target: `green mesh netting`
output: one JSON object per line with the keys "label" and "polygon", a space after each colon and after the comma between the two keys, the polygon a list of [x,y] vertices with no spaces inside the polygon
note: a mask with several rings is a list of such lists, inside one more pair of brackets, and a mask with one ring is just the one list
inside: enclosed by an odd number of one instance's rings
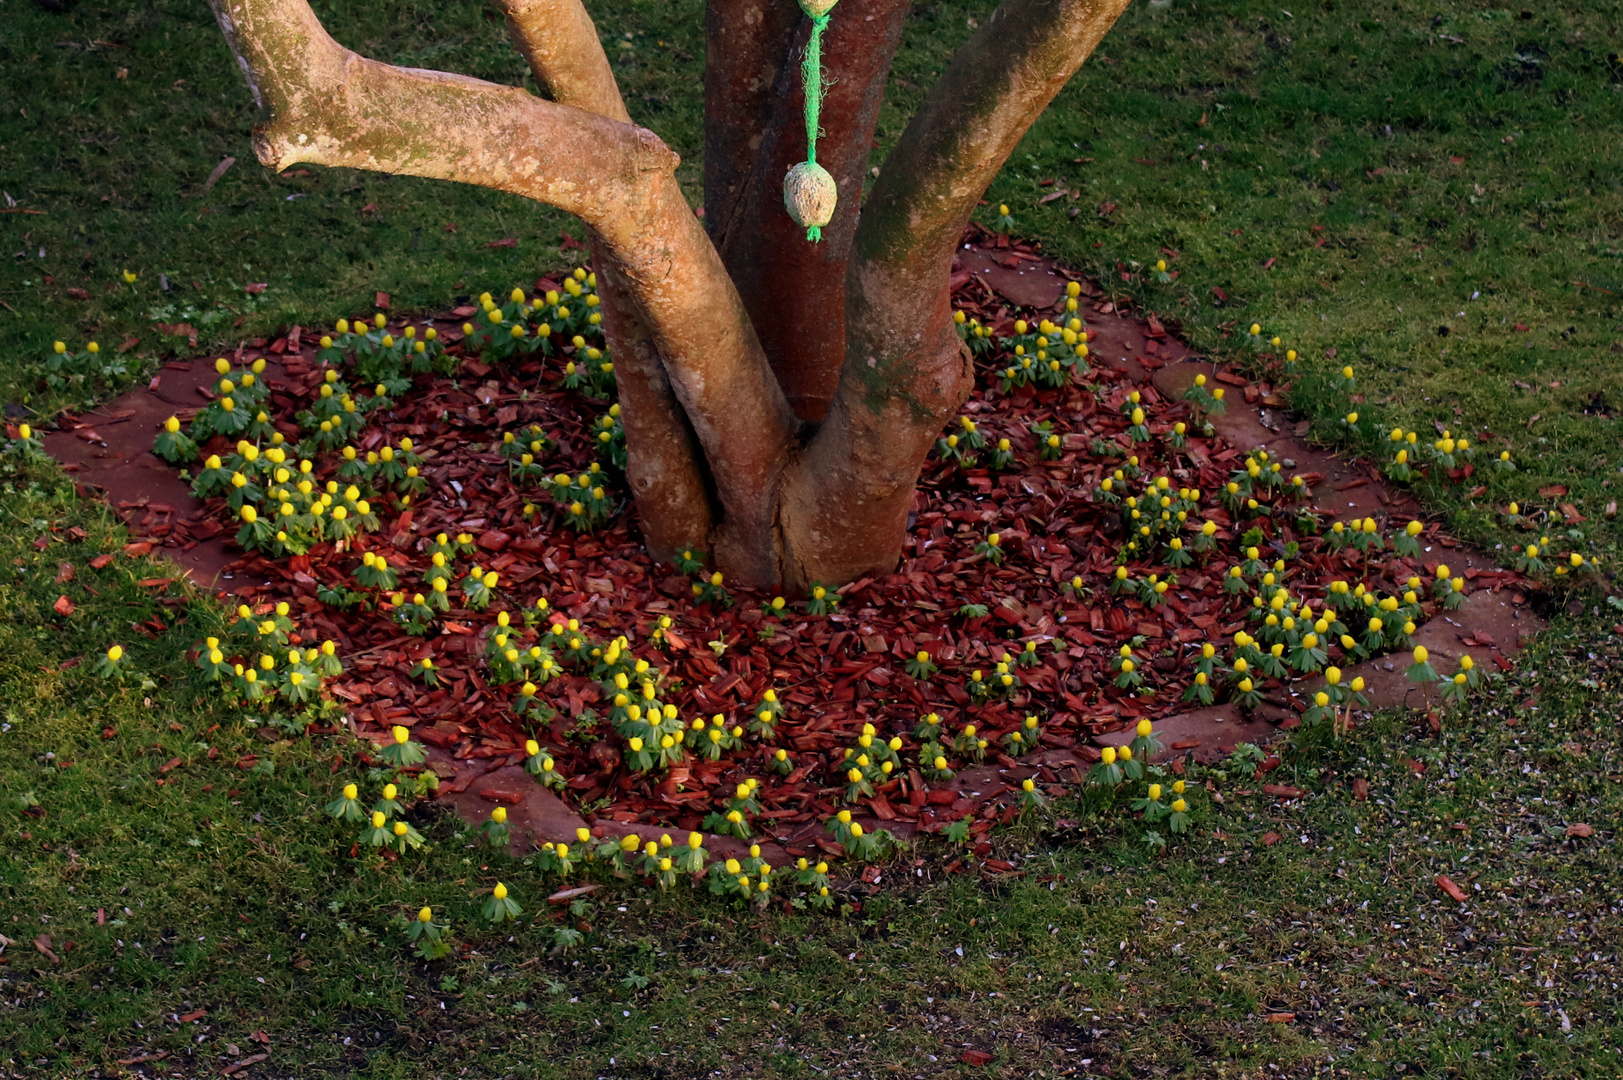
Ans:
{"label": "green mesh netting", "polygon": [[[821,39],[832,15],[827,13],[812,17],[812,28],[801,66],[805,102],[804,109],[808,148],[806,161],[816,164],[816,145],[820,130],[819,119],[823,93],[823,83],[821,67]],[[812,242],[820,242],[822,230],[817,226],[810,226],[807,231],[807,239]]]}

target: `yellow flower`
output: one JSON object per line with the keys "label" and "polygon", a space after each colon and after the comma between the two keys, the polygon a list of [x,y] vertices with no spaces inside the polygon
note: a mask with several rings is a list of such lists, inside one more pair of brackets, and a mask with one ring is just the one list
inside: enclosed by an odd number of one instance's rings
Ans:
{"label": "yellow flower", "polygon": [[507,819],[507,811],[505,807],[498,806],[491,811],[491,820],[499,824],[505,824]]}
{"label": "yellow flower", "polygon": [[1180,813],[1187,811],[1187,805],[1186,801],[1180,798],[1173,801],[1171,805],[1173,811]]}
{"label": "yellow flower", "polygon": [[382,828],[386,820],[384,813],[380,811],[374,811],[372,815],[372,828]]}
{"label": "yellow flower", "polygon": [[1423,664],[1428,662],[1429,656],[1427,649],[1422,646],[1416,646],[1413,651],[1413,659],[1415,664]]}
{"label": "yellow flower", "polygon": [[493,895],[498,901],[506,898],[508,894],[508,890],[503,883],[497,882],[493,890]]}
{"label": "yellow flower", "polygon": [[355,800],[358,796],[358,788],[356,784],[352,783],[344,785],[342,792],[344,798],[350,800]]}
{"label": "yellow flower", "polygon": [[432,922],[432,908],[424,906],[418,913],[418,921],[425,924]]}
{"label": "yellow flower", "polygon": [[393,831],[396,836],[405,836],[408,831],[408,825],[403,821],[397,821],[393,827]]}
{"label": "yellow flower", "polygon": [[392,734],[397,744],[404,744],[408,742],[410,737],[409,729],[400,725],[395,725],[392,729]]}
{"label": "yellow flower", "polygon": [[117,663],[121,658],[123,654],[123,650],[121,646],[115,644],[107,650],[106,656],[110,662]]}
{"label": "yellow flower", "polygon": [[1116,748],[1108,746],[1101,751],[1101,760],[1106,765],[1111,765],[1115,764],[1117,757]]}

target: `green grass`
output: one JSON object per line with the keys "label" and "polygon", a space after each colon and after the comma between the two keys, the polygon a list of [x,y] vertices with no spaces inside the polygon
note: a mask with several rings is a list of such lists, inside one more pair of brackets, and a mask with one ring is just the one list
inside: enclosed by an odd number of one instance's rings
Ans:
{"label": "green grass", "polygon": [[[507,936],[477,929],[478,892],[501,876],[532,917],[547,905],[535,870],[479,856],[447,818],[424,819],[432,855],[384,873],[347,858],[351,836],[319,815],[331,786],[360,772],[342,738],[272,741],[199,696],[181,653],[219,618],[205,598],[137,585],[163,569],[121,556],[99,571],[88,560],[122,542],[106,515],[53,474],[0,475],[0,929],[0,1059],[9,1073],[104,1073],[143,1053],[170,1052],[150,1068],[197,1076],[268,1048],[271,1074],[558,1076],[1266,1075],[1613,1076],[1620,1070],[1618,822],[1623,668],[1605,602],[1561,618],[1521,665],[1435,740],[1398,715],[1380,716],[1342,748],[1301,747],[1276,777],[1311,793],[1285,806],[1218,770],[1196,836],[1154,861],[1119,821],[1075,804],[1055,808],[1066,827],[1018,827],[995,835],[1024,878],[945,875],[939,845],[888,868],[885,892],[834,918],[745,913],[708,900],[609,890],[578,916],[592,927],[580,947],[552,953],[552,914]],[[1474,506],[1455,485],[1425,491],[1456,529],[1491,543],[1504,541],[1486,505],[1565,483],[1595,551],[1616,552],[1617,420],[1582,410],[1600,392],[1617,405],[1617,313],[1612,269],[1619,243],[1615,4],[1556,10],[1321,4],[1303,10],[1233,3],[1134,8],[1025,142],[990,193],[1051,250],[1175,319],[1198,346],[1242,358],[1233,331],[1258,320],[1320,370],[1351,361],[1361,373],[1365,416],[1425,429],[1438,420],[1517,457]],[[1,214],[0,390],[43,408],[92,394],[39,395],[39,363],[52,340],[140,341],[125,358],[149,365],[173,345],[152,323],[190,321],[210,344],[370,310],[374,290],[392,293],[396,309],[441,307],[457,294],[525,282],[558,262],[562,215],[491,192],[335,170],[283,181],[252,161],[248,100],[204,4],[167,0],[134,10],[84,2],[64,16],[10,0],[0,47],[0,187],[31,214]],[[633,112],[681,151],[690,192],[699,172],[700,4],[593,4]],[[319,6],[335,36],[372,56],[518,83],[523,68],[483,7],[396,2]],[[880,127],[887,146],[932,74],[990,4],[943,3],[916,10]],[[475,951],[437,966],[412,961],[392,920],[429,902]],[[98,684],[88,662],[116,639],[150,683]],[[1173,249],[1174,286],[1146,285],[1133,269]],[[999,1055],[988,1070],[958,1064],[966,1043]],[[1463,911],[1432,883],[1443,872],[1469,892]],[[1346,405],[1309,388],[1303,404],[1340,414]],[[209,192],[202,184],[225,155],[239,160]],[[151,639],[134,627],[153,618],[175,629]],[[79,606],[66,618],[50,609],[64,592]],[[48,932],[59,965],[33,949]],[[1084,194],[1040,205],[1059,186]]]}
{"label": "green grass", "polygon": [[[9,522],[0,551],[0,787],[8,794],[0,836],[0,932],[10,939],[0,971],[0,1058],[12,1072],[82,1073],[162,1050],[181,1074],[203,1073],[269,1046],[274,1075],[360,1074],[596,1077],[614,1057],[623,1076],[916,1075],[957,1068],[962,1075],[1251,1075],[1274,1063],[1285,1073],[1388,1077],[1395,1070],[1460,1077],[1616,1075],[1623,999],[1615,969],[1623,919],[1613,834],[1618,819],[1623,655],[1595,622],[1567,621],[1436,740],[1404,716],[1382,716],[1343,747],[1300,747],[1271,779],[1307,788],[1304,801],[1281,805],[1239,771],[1203,770],[1199,833],[1161,860],[1146,857],[1127,819],[1074,803],[1056,806],[1054,823],[1002,830],[994,841],[1024,877],[942,875],[949,852],[935,844],[886,868],[885,892],[831,917],[744,912],[705,898],[609,889],[576,916],[542,912],[550,885],[525,863],[482,855],[446,816],[423,819],[432,852],[383,871],[347,857],[353,833],[321,816],[330,788],[362,774],[343,738],[269,739],[201,700],[175,643],[207,633],[219,617],[208,600],[138,585],[157,569],[121,556],[99,571],[88,560],[121,542],[106,515],[52,480],[9,476],[0,485],[0,514]],[[474,951],[434,965],[412,960],[393,919],[430,903]],[[477,890],[505,880],[528,917],[509,933],[479,929]],[[131,676],[120,686],[97,680],[88,663],[113,640],[126,642]],[[573,951],[552,952],[555,919],[581,918],[591,930]],[[965,1045],[998,1055],[989,1072],[956,1065]],[[1462,908],[1432,882],[1445,873],[1470,894]],[[157,617],[174,630],[151,640],[131,628]],[[51,965],[32,944],[44,932],[62,961]],[[79,608],[64,619],[49,607],[64,592]],[[1566,837],[1573,822],[1592,824],[1593,839]],[[1352,799],[1353,778],[1369,780],[1368,801]]]}

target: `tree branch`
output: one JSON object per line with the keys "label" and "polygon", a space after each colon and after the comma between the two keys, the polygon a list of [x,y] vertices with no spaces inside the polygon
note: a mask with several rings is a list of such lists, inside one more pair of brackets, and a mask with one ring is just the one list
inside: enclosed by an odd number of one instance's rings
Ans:
{"label": "tree branch", "polygon": [[922,268],[953,249],[975,205],[1024,134],[1119,18],[1129,0],[1006,0],[958,52],[909,123],[886,162],[867,204],[856,241],[856,258],[877,266]]}
{"label": "tree branch", "polygon": [[507,19],[510,35],[538,80],[553,100],[624,122],[631,121],[591,17],[580,0],[496,0]]}
{"label": "tree branch", "polygon": [[213,0],[217,17],[255,95],[270,110],[269,120],[255,130],[254,147],[262,163],[280,170],[300,161],[465,182],[508,191],[562,208],[595,225],[645,203],[656,176],[673,172],[678,160],[651,132],[531,95],[525,91],[448,73],[394,67],[361,57],[330,38],[304,0]]}

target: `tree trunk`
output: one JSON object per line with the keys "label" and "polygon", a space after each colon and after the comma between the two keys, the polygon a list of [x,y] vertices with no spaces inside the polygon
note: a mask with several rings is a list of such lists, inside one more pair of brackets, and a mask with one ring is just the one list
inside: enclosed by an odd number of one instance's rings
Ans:
{"label": "tree trunk", "polygon": [[[726,97],[707,98],[706,176],[709,184],[712,153],[747,155],[747,162],[717,162],[713,168],[724,191],[738,193],[712,212],[707,185],[707,224],[793,410],[803,421],[821,421],[833,396],[845,358],[845,275],[857,224],[872,140],[890,64],[911,6],[909,0],[842,0],[824,36],[825,80],[829,85],[823,99],[817,161],[835,177],[839,193],[834,219],[822,229],[822,243],[812,244],[782,208],[783,176],[807,155],[799,65],[811,22],[802,16],[789,34],[776,32],[770,43],[779,66],[772,81],[750,93],[729,83]],[[734,18],[718,28],[712,23],[712,57],[739,44]],[[799,11],[792,3],[768,3],[769,12]],[[757,122],[740,132],[736,119],[740,111]],[[747,98],[745,110],[732,108],[737,98]],[[730,6],[755,8],[760,0]],[[728,14],[749,19],[753,10]],[[765,97],[764,116],[756,99]]]}
{"label": "tree trunk", "polygon": [[908,0],[842,0],[824,40],[835,82],[826,93],[818,158],[839,182],[839,207],[821,245],[810,245],[781,209],[782,173],[806,156],[797,61],[808,27],[790,0],[711,0],[707,22],[707,235],[673,179],[677,159],[655,135],[631,123],[595,30],[580,0],[500,0],[511,35],[552,100],[456,75],[392,67],[362,58],[331,40],[304,0],[209,0],[257,101],[270,113],[253,140],[262,163],[277,168],[308,162],[469,182],[524,195],[579,215],[588,227],[627,435],[628,475],[652,555],[665,561],[685,547],[704,545],[735,585],[835,585],[894,566],[924,455],[971,389],[973,369],[950,320],[948,277],[954,247],[977,201],[1023,134],[1118,17],[1127,0],[1007,0],[960,51],[904,132],[864,207],[858,207],[886,74],[908,11]]}

